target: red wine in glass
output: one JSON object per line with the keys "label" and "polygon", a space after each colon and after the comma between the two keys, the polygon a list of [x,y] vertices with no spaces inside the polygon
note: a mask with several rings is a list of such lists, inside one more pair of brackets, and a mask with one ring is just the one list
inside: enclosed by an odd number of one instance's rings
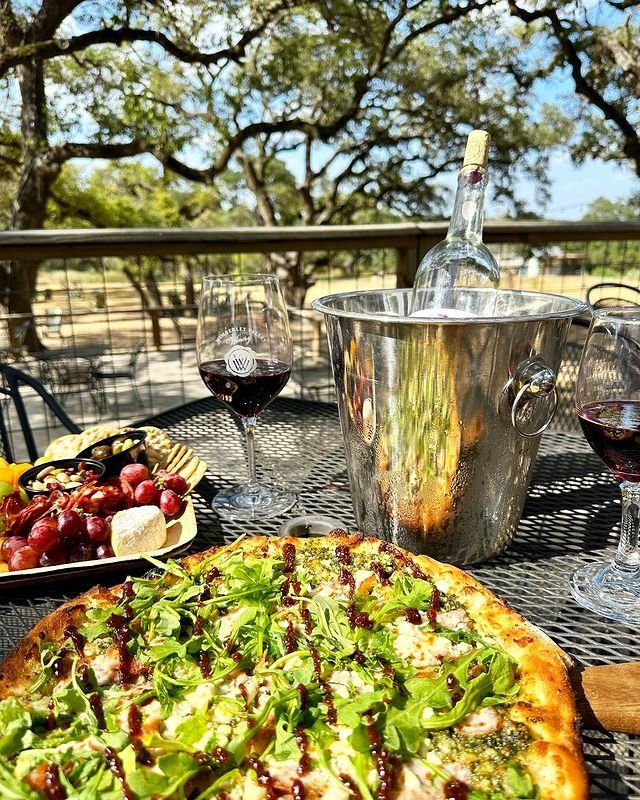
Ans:
{"label": "red wine in glass", "polygon": [[624,400],[609,400],[587,403],[577,410],[581,426],[586,439],[597,454],[618,479],[635,483],[640,482],[640,401]]}
{"label": "red wine in glass", "polygon": [[282,484],[259,475],[256,462],[255,431],[258,419],[287,383],[291,373],[293,354],[286,302],[277,276],[269,274],[239,274],[222,276],[213,275],[204,277],[201,284],[196,349],[200,375],[210,392],[240,420],[246,436],[246,449],[249,478],[246,482],[221,488],[212,500],[212,508],[225,519],[247,521],[266,519],[285,513],[295,504],[296,495]]}
{"label": "red wine in glass", "polygon": [[255,370],[249,376],[239,376],[230,372],[224,359],[218,359],[200,364],[199,369],[202,379],[209,390],[215,397],[229,407],[240,417],[256,417],[277,397],[289,379],[291,372],[291,366],[284,362],[257,358]]}
{"label": "red wine in glass", "polygon": [[591,557],[571,572],[569,580],[570,591],[580,605],[606,617],[637,626],[640,622],[640,368],[640,307],[627,307],[592,309],[592,319],[581,361],[576,384],[576,409],[585,438],[619,483],[621,494],[622,515],[619,541],[613,559]]}

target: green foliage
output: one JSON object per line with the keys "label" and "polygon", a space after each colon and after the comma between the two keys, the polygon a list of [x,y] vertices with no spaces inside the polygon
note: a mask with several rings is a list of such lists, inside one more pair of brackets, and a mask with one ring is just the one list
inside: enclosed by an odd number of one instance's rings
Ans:
{"label": "green foliage", "polygon": [[65,165],[52,188],[52,196],[49,205],[49,217],[53,227],[182,227],[196,224],[221,225],[247,224],[249,215],[232,206],[235,189],[234,184],[220,182],[216,187],[192,184],[170,173],[163,174],[156,164],[130,160],[125,160],[90,169],[83,169],[72,163]]}
{"label": "green foliage", "polygon": [[604,221],[640,221],[640,194],[634,197],[624,198],[616,200],[604,197],[600,197],[593,201],[589,206],[583,217],[585,220]]}
{"label": "green foliage", "polygon": [[[604,241],[589,243],[588,254],[588,268],[590,273],[604,279],[616,279],[622,282],[635,284],[637,280],[637,272],[640,268],[640,242],[632,241]],[[640,195],[614,200],[604,197],[599,197],[590,204],[584,216],[584,220],[605,221],[631,221],[640,222]],[[637,271],[633,277],[628,274],[632,270]]]}
{"label": "green foliage", "polygon": [[[545,150],[564,139],[556,108],[553,121],[518,78],[525,67],[520,54],[521,41],[490,6],[478,13],[424,0],[407,5],[396,0],[305,0],[277,13],[257,0],[222,2],[190,0],[179,15],[171,4],[101,4],[75,12],[63,27],[115,30],[122,25],[154,31],[194,57],[194,64],[159,44],[147,41],[99,44],[45,61],[49,142],[88,140],[92,157],[100,156],[100,147],[130,141],[166,166],[159,179],[148,162],[122,165],[116,175],[106,167],[63,172],[53,186],[53,200],[49,205],[49,224],[132,225],[190,224],[193,219],[179,195],[196,193],[178,185],[171,172],[216,187],[198,198],[212,213],[196,215],[196,224],[246,223],[281,224],[374,221],[383,218],[440,216],[447,194],[436,177],[458,164],[466,132],[484,124],[494,133],[494,175],[497,194],[513,201],[514,170],[544,182]],[[216,58],[210,65],[197,62],[245,38],[249,44],[234,58]],[[124,199],[109,196],[110,190],[132,194]],[[17,109],[9,129],[17,131]],[[265,128],[247,134],[252,125]]]}

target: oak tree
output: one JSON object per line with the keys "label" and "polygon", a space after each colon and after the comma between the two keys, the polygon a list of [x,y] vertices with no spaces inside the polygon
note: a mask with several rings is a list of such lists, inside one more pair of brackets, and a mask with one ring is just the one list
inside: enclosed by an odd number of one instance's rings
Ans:
{"label": "oak tree", "polygon": [[[544,191],[548,149],[573,134],[566,112],[539,101],[535,87],[565,65],[571,68],[576,88],[593,108],[593,119],[579,121],[574,156],[609,154],[634,161],[633,125],[638,93],[634,80],[636,41],[624,36],[624,14],[637,4],[631,0],[603,0],[622,15],[604,30],[596,29],[579,2],[530,7],[516,0],[508,8],[494,0],[295,0],[158,0],[83,3],[79,0],[44,0],[40,6],[0,0],[0,84],[7,112],[0,116],[0,182],[16,188],[8,225],[17,229],[39,228],[64,216],[100,225],[100,210],[83,192],[63,191],[72,164],[88,165],[99,160],[148,159],[189,186],[215,187],[226,180],[237,188],[234,202],[248,221],[263,225],[344,223],[435,215],[442,210],[444,191],[436,179],[457,164],[467,130],[484,125],[494,133],[492,164],[495,191],[518,208],[514,187],[519,173]],[[7,264],[2,288],[6,307],[15,312],[29,314],[38,263]],[[287,279],[290,300],[300,303],[319,260],[290,253],[272,257]],[[589,136],[604,117],[610,136],[606,153],[589,147]],[[610,86],[596,66],[611,64],[615,79]],[[174,224],[192,224],[186,207]],[[149,216],[141,213],[126,224],[138,224]],[[40,346],[33,330],[27,345]],[[611,54],[607,62],[597,48]]]}

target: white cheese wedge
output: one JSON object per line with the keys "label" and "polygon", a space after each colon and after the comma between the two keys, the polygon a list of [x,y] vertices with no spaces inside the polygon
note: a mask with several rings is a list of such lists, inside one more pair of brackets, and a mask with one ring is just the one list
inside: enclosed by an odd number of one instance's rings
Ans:
{"label": "white cheese wedge", "polygon": [[158,507],[149,505],[136,507],[117,512],[113,517],[111,525],[111,539],[112,547],[116,556],[125,556],[154,551],[162,547],[165,543],[167,536],[166,524],[164,516]]}

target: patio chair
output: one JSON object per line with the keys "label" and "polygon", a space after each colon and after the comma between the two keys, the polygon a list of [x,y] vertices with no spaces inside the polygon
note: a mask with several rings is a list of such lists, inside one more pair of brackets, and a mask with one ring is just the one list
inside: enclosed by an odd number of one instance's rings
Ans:
{"label": "patio chair", "polygon": [[[29,459],[33,462],[38,458],[37,448],[29,417],[21,393],[21,386],[28,386],[40,396],[50,411],[70,433],[78,433],[82,430],[67,414],[54,397],[39,380],[20,370],[5,364],[0,364],[0,373],[4,380],[4,385],[0,385],[0,393],[11,401],[15,409]],[[0,438],[6,460],[14,461],[14,453],[5,409],[0,405]]]}
{"label": "patio chair", "polygon": [[93,378],[101,388],[101,393],[105,400],[106,406],[106,396],[104,386],[105,380],[115,382],[120,379],[129,379],[133,395],[138,403],[142,404],[142,399],[138,390],[136,381],[137,375],[137,364],[144,350],[144,344],[139,342],[134,345],[126,364],[119,366],[112,363],[110,366],[105,367],[101,365],[92,368],[92,374]]}
{"label": "patio chair", "polygon": [[106,408],[106,399],[102,382],[94,376],[93,372],[95,368],[91,360],[80,356],[74,356],[72,352],[62,357],[47,361],[40,360],[40,369],[42,378],[53,390],[61,405],[65,405],[68,400],[74,395],[89,394],[99,415],[103,413]]}
{"label": "patio chair", "polygon": [[586,297],[586,302],[594,308],[609,308],[619,306],[640,306],[640,288],[635,286],[618,282],[602,282],[592,286],[587,290]]}

